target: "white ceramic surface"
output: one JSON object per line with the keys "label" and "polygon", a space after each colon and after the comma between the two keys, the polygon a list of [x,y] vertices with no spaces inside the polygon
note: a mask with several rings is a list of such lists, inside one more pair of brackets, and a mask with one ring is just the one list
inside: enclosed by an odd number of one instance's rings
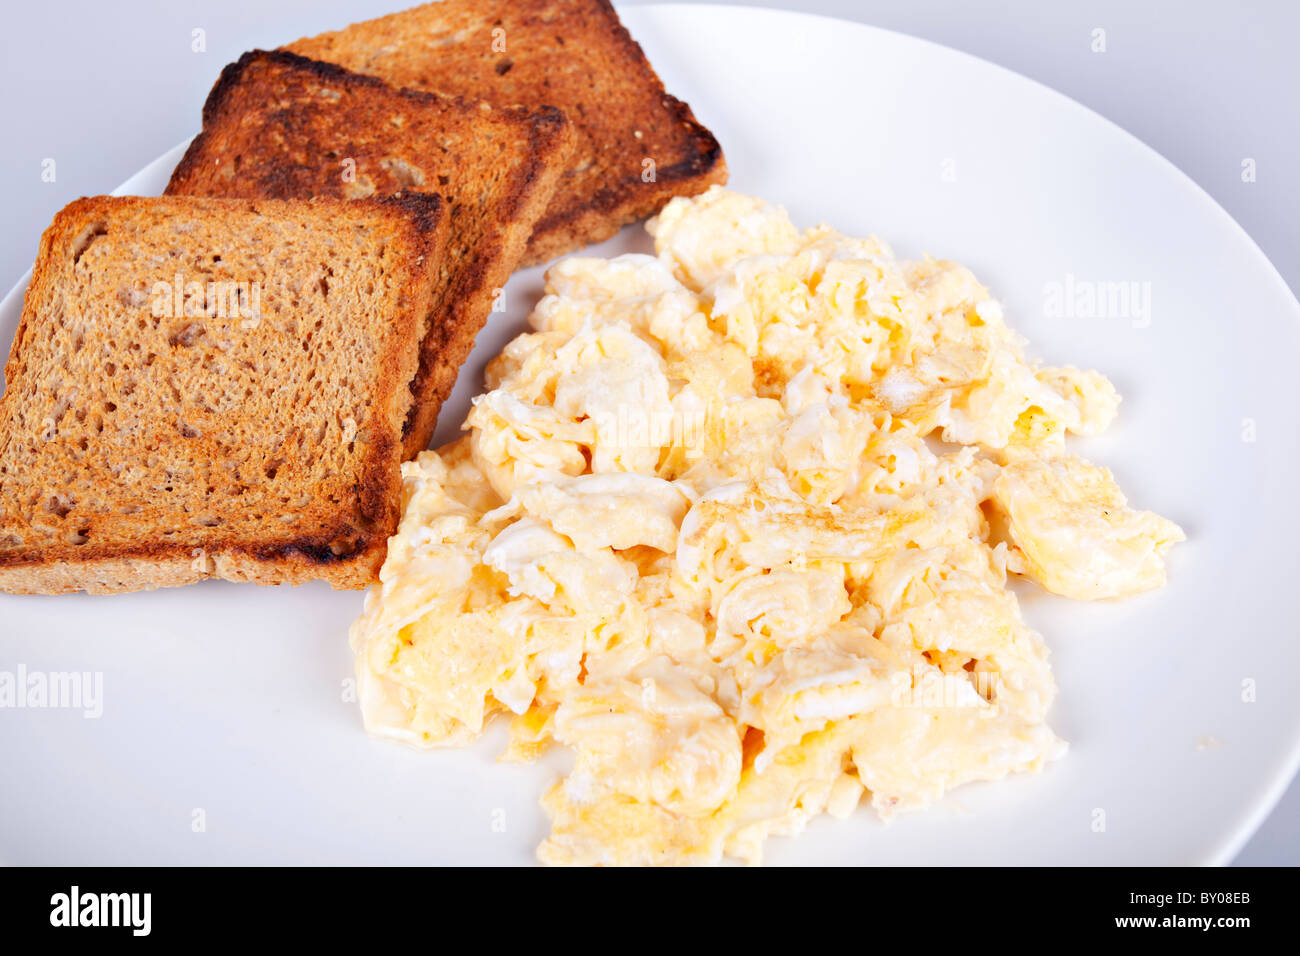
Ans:
{"label": "white ceramic surface", "polygon": [[[1073,748],[1043,774],[961,789],[936,808],[883,826],[865,809],[846,822],[817,819],[801,839],[769,841],[769,863],[1215,863],[1229,860],[1281,792],[1300,758],[1300,634],[1292,607],[1300,509],[1292,489],[1300,458],[1293,383],[1300,354],[1300,306],[1246,234],[1192,182],[1140,142],[1063,97],[993,65],[917,40],[855,24],[779,12],[700,7],[627,8],[622,15],[667,83],[721,139],[732,171],[732,186],[783,203],[801,225],[825,220],[852,234],[879,233],[905,255],[933,254],[966,262],[1005,304],[1009,322],[1029,337],[1034,356],[1104,370],[1126,396],[1119,422],[1108,435],[1075,446],[1112,469],[1135,504],[1177,519],[1190,538],[1173,552],[1169,588],[1121,603],[1085,605],[1020,588],[1026,616],[1048,638],[1061,691],[1051,721]],[[362,597],[316,584],[293,590],[217,583],[127,596],[0,597],[0,673],[90,672],[102,678],[102,715],[92,719],[73,709],[0,709],[0,861],[15,863],[527,863],[548,825],[536,801],[565,760],[559,753],[533,768],[498,764],[499,728],[471,750],[425,753],[366,738],[345,687],[352,668],[345,635]],[[493,316],[444,413],[438,439],[454,437],[488,358],[519,330],[540,289],[540,269],[512,279],[505,315]],[[1119,317],[1054,315],[1053,294],[1089,283],[1137,283],[1138,304]],[[124,184],[119,192],[159,193],[180,153],[179,146]],[[13,338],[23,285],[0,303],[0,343]],[[631,227],[593,254],[649,249],[640,227]]]}

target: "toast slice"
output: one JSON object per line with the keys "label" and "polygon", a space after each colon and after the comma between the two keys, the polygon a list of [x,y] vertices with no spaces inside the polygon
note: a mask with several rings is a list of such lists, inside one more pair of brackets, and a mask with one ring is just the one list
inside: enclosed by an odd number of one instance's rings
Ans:
{"label": "toast slice", "polygon": [[535,264],[611,236],[621,225],[652,214],[673,196],[697,194],[728,177],[718,140],[696,120],[689,106],[669,94],[607,0],[443,0],[291,43],[288,50],[382,78],[393,85],[485,100],[496,106],[557,106],[577,127],[579,144],[556,195],[535,229],[522,265]]}
{"label": "toast slice", "polygon": [[438,196],[414,195],[357,202],[94,197],[77,200],[58,213],[42,239],[6,370],[7,388],[0,400],[0,589],[16,593],[113,592],[186,584],[211,577],[268,584],[324,579],[337,588],[361,588],[374,581],[399,517],[401,436],[419,349],[435,300],[436,272],[427,266],[444,254],[448,217]]}
{"label": "toast slice", "polygon": [[168,195],[298,198],[325,196],[347,199],[414,191],[441,193],[449,202],[448,255],[439,260],[439,297],[434,320],[421,346],[419,371],[411,383],[414,397],[402,435],[406,457],[412,457],[430,444],[440,408],[499,294],[523,254],[534,225],[546,210],[576,139],[571,126],[557,110],[490,109],[436,94],[391,88],[381,80],[285,52],[252,51],[225,68],[203,108],[203,127],[170,179]]}

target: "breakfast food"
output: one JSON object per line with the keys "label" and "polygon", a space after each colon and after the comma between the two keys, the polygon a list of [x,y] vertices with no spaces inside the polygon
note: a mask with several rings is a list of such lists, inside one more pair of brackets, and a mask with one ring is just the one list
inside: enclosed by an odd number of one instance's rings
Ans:
{"label": "breakfast food", "polygon": [[539,263],[612,235],[622,225],[653,213],[673,196],[695,194],[727,178],[721,149],[712,134],[697,122],[689,106],[669,94],[607,0],[443,0],[291,43],[287,50],[382,78],[395,86],[439,92],[498,106],[557,107],[574,123],[579,141],[555,196],[534,232],[523,264]]}
{"label": "breakfast food", "polygon": [[371,732],[427,748],[467,743],[497,714],[510,718],[509,758],[530,759],[554,741],[575,750],[574,770],[545,796],[553,831],[538,852],[545,863],[708,863],[727,855],[757,862],[767,835],[797,833],[814,814],[847,815],[865,797],[882,816],[927,805],[958,784],[1039,769],[1065,749],[1045,720],[1056,690],[1044,640],[1023,622],[1007,576],[1022,576],[1069,597],[1110,599],[1163,584],[1165,551],[1183,535],[1172,521],[1130,508],[1109,474],[1067,451],[1066,434],[1098,434],[1114,419],[1119,396],[1101,374],[1029,362],[996,303],[965,267],[947,261],[900,262],[880,240],[849,238],[824,225],[800,232],[779,208],[717,188],[696,199],[674,199],[650,225],[658,257],[572,258],[552,266],[531,326],[494,360],[461,440],[403,465],[403,520],[352,636],[364,722]]}
{"label": "breakfast food", "polygon": [[323,579],[340,588],[361,588],[373,580],[399,516],[401,437],[422,340],[437,297],[435,264],[444,252],[447,216],[438,196],[412,196],[354,202],[100,197],[77,200],[59,212],[43,236],[5,373],[7,388],[0,402],[0,589],[21,593],[112,592],[184,584],[211,577],[270,584]]}
{"label": "breakfast food", "polygon": [[203,108],[203,127],[173,174],[167,192],[172,195],[291,198],[325,196],[346,199],[413,191],[439,193],[449,205],[448,253],[431,264],[438,269],[434,317],[421,348],[419,371],[410,384],[414,395],[403,436],[407,458],[429,446],[439,410],[494,303],[524,251],[534,225],[543,214],[574,146],[573,127],[549,106],[532,113],[508,108],[485,109],[432,93],[394,89],[378,79],[285,52],[252,51],[225,68]]}

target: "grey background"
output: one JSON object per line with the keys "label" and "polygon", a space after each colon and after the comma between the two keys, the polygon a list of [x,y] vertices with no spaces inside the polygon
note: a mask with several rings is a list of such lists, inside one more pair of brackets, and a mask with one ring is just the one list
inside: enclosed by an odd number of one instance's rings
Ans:
{"label": "grey background", "polygon": [[[1294,186],[1300,164],[1300,63],[1291,48],[1300,33],[1300,4],[1287,1],[1241,3],[1201,0],[1100,0],[1088,3],[1034,0],[916,0],[888,3],[869,0],[750,0],[750,5],[802,10],[851,19],[927,39],[990,60],[1064,93],[1136,135],[1190,175],[1247,230],[1294,290],[1300,290],[1300,192]],[[269,47],[374,14],[366,0],[66,0],[58,3],[12,4],[0,40],[0,103],[4,104],[5,149],[0,150],[0,180],[6,229],[0,235],[0,292],[6,291],[31,265],[40,233],[60,206],[79,196],[106,192],[198,129],[200,107],[221,66],[253,47]],[[1294,784],[1235,862],[1244,865],[1300,864],[1300,786]],[[1106,30],[1106,53],[1096,54],[1089,48],[1094,28]],[[191,50],[193,29],[206,30],[206,52]],[[1256,182],[1242,182],[1242,162],[1255,160]],[[42,182],[42,162],[55,160],[55,182]],[[391,0],[392,10],[409,4]]]}

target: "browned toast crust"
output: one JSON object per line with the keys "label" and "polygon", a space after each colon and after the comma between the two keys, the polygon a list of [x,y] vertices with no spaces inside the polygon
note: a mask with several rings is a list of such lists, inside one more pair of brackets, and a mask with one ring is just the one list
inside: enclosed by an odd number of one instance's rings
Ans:
{"label": "browned toast crust", "polygon": [[[360,588],[374,581],[400,513],[401,431],[422,339],[435,303],[435,281],[426,263],[444,255],[448,220],[439,196],[412,195],[361,202],[99,197],[78,199],[59,213],[42,237],[0,397],[0,590],[22,593],[111,592],[185,584],[211,577],[271,584],[325,580],[337,588]],[[214,313],[210,302],[158,310],[157,286],[175,278],[258,283],[260,312],[256,319]]]}
{"label": "browned toast crust", "polygon": [[689,106],[669,94],[607,0],[444,0],[296,41],[285,49],[382,78],[393,85],[488,101],[496,106],[555,106],[575,124],[579,145],[550,206],[536,226],[522,265],[532,265],[610,236],[625,224],[654,213],[672,196],[696,194],[728,177],[719,142],[694,116]]}
{"label": "browned toast crust", "polygon": [[420,368],[412,382],[413,399],[402,444],[409,458],[429,445],[437,414],[496,299],[522,255],[535,223],[544,214],[574,143],[574,131],[558,110],[493,108],[433,93],[393,88],[380,79],[283,51],[252,51],[224,69],[203,109],[203,127],[173,174],[167,194],[283,198],[321,196],[343,198],[417,191],[443,193],[450,204],[449,254],[439,262],[439,306],[420,351]]}

